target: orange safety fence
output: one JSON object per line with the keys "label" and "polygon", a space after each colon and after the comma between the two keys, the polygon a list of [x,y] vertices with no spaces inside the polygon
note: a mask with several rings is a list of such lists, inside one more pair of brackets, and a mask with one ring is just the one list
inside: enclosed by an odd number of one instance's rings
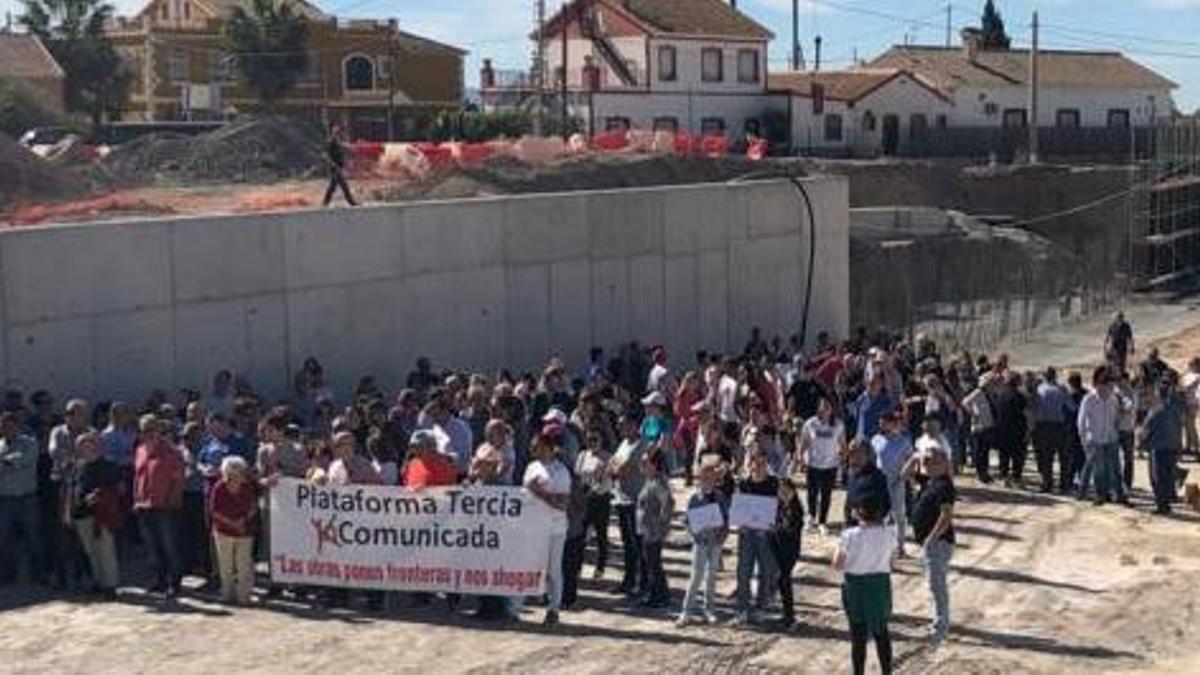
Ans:
{"label": "orange safety fence", "polygon": [[175,213],[175,209],[164,205],[151,203],[143,199],[138,199],[111,194],[86,199],[50,204],[36,204],[19,207],[9,217],[10,224],[17,226],[34,225],[51,221],[90,219],[109,213],[121,213],[168,214]]}

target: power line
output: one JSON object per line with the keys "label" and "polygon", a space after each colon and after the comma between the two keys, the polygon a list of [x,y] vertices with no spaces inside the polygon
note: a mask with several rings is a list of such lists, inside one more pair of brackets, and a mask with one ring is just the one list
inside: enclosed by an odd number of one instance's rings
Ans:
{"label": "power line", "polygon": [[1054,23],[1047,24],[1043,23],[1042,27],[1070,33],[1128,40],[1132,40],[1140,42],[1152,42],[1162,44],[1195,47],[1200,48],[1200,42],[1156,37],[1126,33],[1111,32],[1080,28]]}

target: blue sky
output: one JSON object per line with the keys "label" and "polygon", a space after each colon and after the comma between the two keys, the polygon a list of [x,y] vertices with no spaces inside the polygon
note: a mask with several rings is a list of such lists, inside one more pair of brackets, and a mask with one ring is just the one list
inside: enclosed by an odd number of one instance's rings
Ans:
{"label": "blue sky", "polygon": [[[1018,45],[1028,45],[1031,12],[1038,7],[1043,25],[1042,44],[1047,47],[1122,51],[1181,84],[1175,99],[1185,112],[1200,108],[1200,0],[996,0],[1011,35]],[[466,48],[471,54],[467,67],[468,83],[475,84],[481,57],[491,57],[501,69],[527,66],[531,46],[526,38],[533,21],[533,0],[315,0],[325,11],[342,16],[385,18],[396,17],[406,29]],[[813,36],[823,36],[823,63],[831,67],[849,66],[856,51],[860,58],[868,58],[892,44],[904,42],[906,35],[911,42],[942,44],[945,39],[946,5],[951,4],[955,34],[962,25],[977,23],[983,0],[801,0],[801,33],[806,57],[811,58]],[[790,44],[790,0],[739,0],[739,6],[752,17],[771,28],[777,35],[771,51],[772,69],[785,68]],[[146,0],[114,0],[120,12],[135,13]],[[0,12],[19,10],[19,0],[0,0]],[[551,12],[562,0],[546,0]]]}

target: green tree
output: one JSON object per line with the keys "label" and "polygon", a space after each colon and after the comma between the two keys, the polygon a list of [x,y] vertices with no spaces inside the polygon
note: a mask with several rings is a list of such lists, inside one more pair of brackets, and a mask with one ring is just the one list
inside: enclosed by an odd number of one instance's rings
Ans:
{"label": "green tree", "polygon": [[113,15],[113,6],[100,0],[22,0],[25,9],[18,21],[43,41],[65,73],[65,104],[70,111],[87,113],[95,124],[101,122],[105,117],[117,115],[126,99],[132,79],[131,74],[121,68],[120,58],[103,30]]}
{"label": "green tree", "polygon": [[238,72],[265,105],[270,106],[285,95],[294,85],[308,68],[309,58],[307,48],[309,35],[307,21],[293,12],[289,3],[270,0],[254,0],[250,11],[236,7],[226,25],[224,37],[230,51],[236,58]]}
{"label": "green tree", "polygon": [[1004,22],[992,0],[986,0],[983,12],[981,24],[983,39],[983,49],[1006,49],[1010,47],[1011,41],[1005,30]]}

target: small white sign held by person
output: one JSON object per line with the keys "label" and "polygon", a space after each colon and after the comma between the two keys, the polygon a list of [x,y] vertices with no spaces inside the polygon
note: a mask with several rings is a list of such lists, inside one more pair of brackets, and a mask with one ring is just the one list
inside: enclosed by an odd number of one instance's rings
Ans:
{"label": "small white sign held by person", "polygon": [[696,534],[724,527],[724,519],[719,505],[712,503],[689,509],[686,513],[688,531]]}
{"label": "small white sign held by person", "polygon": [[740,492],[736,492],[733,497],[730,509],[730,528],[737,530],[743,529],[765,531],[773,528],[775,520],[778,501],[776,497],[749,494]]}
{"label": "small white sign held by person", "polygon": [[520,488],[470,487],[432,488],[416,491],[387,486],[315,486],[300,480],[283,479],[271,489],[271,577],[277,583],[376,589],[520,596],[542,593],[554,512],[538,499]]}

